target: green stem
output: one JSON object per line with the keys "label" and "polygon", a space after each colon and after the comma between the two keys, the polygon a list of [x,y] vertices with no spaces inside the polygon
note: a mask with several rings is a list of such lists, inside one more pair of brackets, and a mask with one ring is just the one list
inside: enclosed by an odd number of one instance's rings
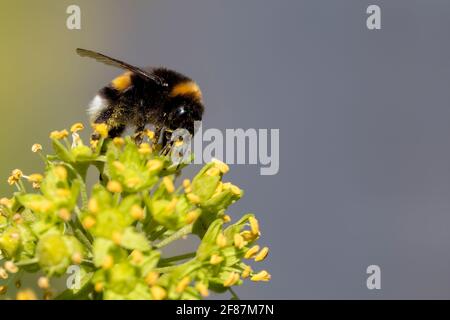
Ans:
{"label": "green stem", "polygon": [[90,260],[84,259],[83,259],[81,263],[81,264],[91,267],[95,267],[94,263]]}
{"label": "green stem", "polygon": [[74,234],[79,241],[80,239],[80,243],[81,242],[87,247],[90,252],[92,252],[93,248],[91,243],[89,240],[80,229],[74,229]]}
{"label": "green stem", "polygon": [[88,202],[87,187],[86,189],[85,179],[72,165],[65,163],[63,164],[72,171],[76,176],[80,183],[80,190],[82,205],[82,209],[85,210],[87,209]]}
{"label": "green stem", "polygon": [[22,180],[18,180],[20,181],[18,182],[20,186],[21,190],[22,189],[21,191],[24,193],[26,193],[26,188]]}
{"label": "green stem", "polygon": [[36,258],[32,258],[34,259],[23,260],[25,261],[20,261],[14,264],[17,265],[15,266],[21,267],[30,265],[38,263],[39,260]]}
{"label": "green stem", "polygon": [[72,226],[73,230],[76,235],[76,231],[82,232],[81,233],[85,239],[89,244],[89,248],[93,249],[92,248],[91,243],[92,245],[93,240],[92,236],[85,230],[80,220],[81,212],[77,205],[74,209],[75,213],[74,220],[75,225]]}
{"label": "green stem", "polygon": [[240,300],[239,296],[238,296],[234,290],[230,287],[228,289],[230,292],[232,296],[231,300]]}
{"label": "green stem", "polygon": [[162,240],[158,243],[153,246],[158,249],[163,247],[171,243],[172,242],[177,240],[184,236],[185,236],[191,233],[192,231],[192,224],[191,224],[182,228],[174,233],[170,236]]}
{"label": "green stem", "polygon": [[189,260],[181,264],[171,266],[156,268],[155,267],[154,271],[160,273],[167,273],[171,271],[172,271],[181,266],[189,263],[194,260]]}
{"label": "green stem", "polygon": [[153,228],[144,229],[148,235],[149,233],[150,235],[150,240],[153,241],[157,239],[167,231],[167,228],[163,227],[161,229],[155,232],[152,232],[152,230]]}
{"label": "green stem", "polygon": [[163,263],[169,263],[181,260],[183,260],[195,257],[196,256],[196,252],[191,252],[189,253],[188,253],[180,255],[167,258],[162,258],[161,261]]}
{"label": "green stem", "polygon": [[84,181],[81,180],[81,184],[80,189],[82,205],[83,210],[86,210],[88,207],[88,199],[86,186],[84,182]]}

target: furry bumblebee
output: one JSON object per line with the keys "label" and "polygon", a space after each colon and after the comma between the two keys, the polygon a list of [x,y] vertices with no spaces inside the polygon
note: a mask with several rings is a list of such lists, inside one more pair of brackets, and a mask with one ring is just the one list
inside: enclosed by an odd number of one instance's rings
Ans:
{"label": "furry bumblebee", "polygon": [[[135,127],[137,141],[142,138],[142,134],[147,124],[154,124],[157,141],[160,140],[163,147],[168,143],[172,131],[182,127],[194,135],[194,121],[201,121],[204,110],[200,88],[194,81],[182,74],[172,70],[160,67],[156,68],[139,68],[124,62],[90,50],[79,48],[75,50],[80,56],[92,58],[105,64],[127,70],[126,72],[112,80],[109,84],[101,89],[91,102],[88,109],[88,113],[92,123],[105,123],[108,127],[109,137],[113,138],[119,136],[130,126]],[[99,139],[93,135],[92,139]]]}

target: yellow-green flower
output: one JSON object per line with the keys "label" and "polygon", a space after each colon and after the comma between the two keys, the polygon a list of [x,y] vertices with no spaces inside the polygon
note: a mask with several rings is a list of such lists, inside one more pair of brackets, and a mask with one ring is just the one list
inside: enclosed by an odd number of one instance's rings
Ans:
{"label": "yellow-green flower", "polygon": [[[184,165],[173,164],[170,157],[157,153],[162,148],[157,144],[155,132],[144,130],[140,135],[142,142],[138,146],[132,136],[109,138],[107,124],[95,124],[90,146],[84,145],[79,133],[84,127],[82,123],[76,123],[69,128],[49,133],[55,154],[41,155],[46,165],[43,173],[23,174],[22,170],[14,169],[7,181],[19,190],[10,198],[0,198],[0,255],[8,260],[0,267],[0,281],[11,281],[0,286],[0,294],[5,294],[12,283],[20,287],[22,274],[38,272],[37,286],[42,290],[39,297],[44,299],[61,298],[91,299],[95,298],[124,300],[149,299],[201,299],[209,296],[211,292],[222,293],[228,288],[242,285],[248,277],[253,281],[268,281],[272,276],[265,270],[255,273],[243,259],[264,260],[268,255],[269,247],[260,248],[257,242],[261,234],[259,223],[253,214],[247,214],[242,217],[233,212],[233,222],[228,208],[243,196],[243,190],[230,182],[223,182],[223,177],[230,169],[228,165],[216,158],[206,165],[193,177],[183,179],[178,188],[178,178]],[[180,242],[191,236],[199,237],[200,243],[195,252],[173,256],[164,248],[170,244]],[[81,278],[81,288],[68,289],[63,292],[52,286],[55,277],[73,272],[75,266]],[[36,293],[26,288],[17,293],[16,299],[37,299]],[[21,179],[27,180],[36,189],[29,192]],[[34,144],[31,151],[41,153],[42,145]],[[71,144],[67,139],[69,130],[73,139]]]}

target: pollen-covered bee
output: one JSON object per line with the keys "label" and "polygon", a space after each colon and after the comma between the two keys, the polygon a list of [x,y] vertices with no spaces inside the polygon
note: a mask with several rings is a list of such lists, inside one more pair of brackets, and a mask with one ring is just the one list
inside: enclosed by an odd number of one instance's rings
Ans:
{"label": "pollen-covered bee", "polygon": [[[88,113],[92,123],[105,123],[108,127],[108,135],[112,138],[121,135],[129,125],[135,127],[137,140],[141,137],[146,125],[150,124],[154,125],[157,139],[161,138],[163,147],[167,143],[172,131],[181,128],[188,130],[193,136],[194,132],[194,121],[201,121],[204,110],[200,88],[193,80],[175,71],[160,67],[139,68],[124,62],[93,51],[78,48],[76,51],[80,56],[92,58],[100,62],[126,70],[126,72],[112,80],[111,83],[101,89],[91,102],[88,109]],[[99,138],[93,135],[93,139]]]}

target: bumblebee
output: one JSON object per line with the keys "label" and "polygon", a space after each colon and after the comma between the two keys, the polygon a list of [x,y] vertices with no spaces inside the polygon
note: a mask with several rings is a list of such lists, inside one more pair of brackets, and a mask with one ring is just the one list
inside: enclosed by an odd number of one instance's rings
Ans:
{"label": "bumblebee", "polygon": [[[76,51],[80,56],[92,58],[105,64],[126,70],[125,72],[114,79],[106,86],[101,89],[89,104],[88,112],[91,122],[96,124],[103,123],[107,124],[109,137],[113,138],[121,135],[127,127],[131,126],[135,128],[135,137],[137,141],[141,140],[146,124],[154,125],[156,139],[165,147],[170,140],[171,132],[180,128],[187,129],[193,136],[194,132],[194,121],[201,121],[204,110],[200,88],[193,80],[182,74],[172,70],[161,67],[152,67],[140,68],[100,53],[85,49],[77,48]],[[92,139],[98,139],[98,136],[93,135]]]}

